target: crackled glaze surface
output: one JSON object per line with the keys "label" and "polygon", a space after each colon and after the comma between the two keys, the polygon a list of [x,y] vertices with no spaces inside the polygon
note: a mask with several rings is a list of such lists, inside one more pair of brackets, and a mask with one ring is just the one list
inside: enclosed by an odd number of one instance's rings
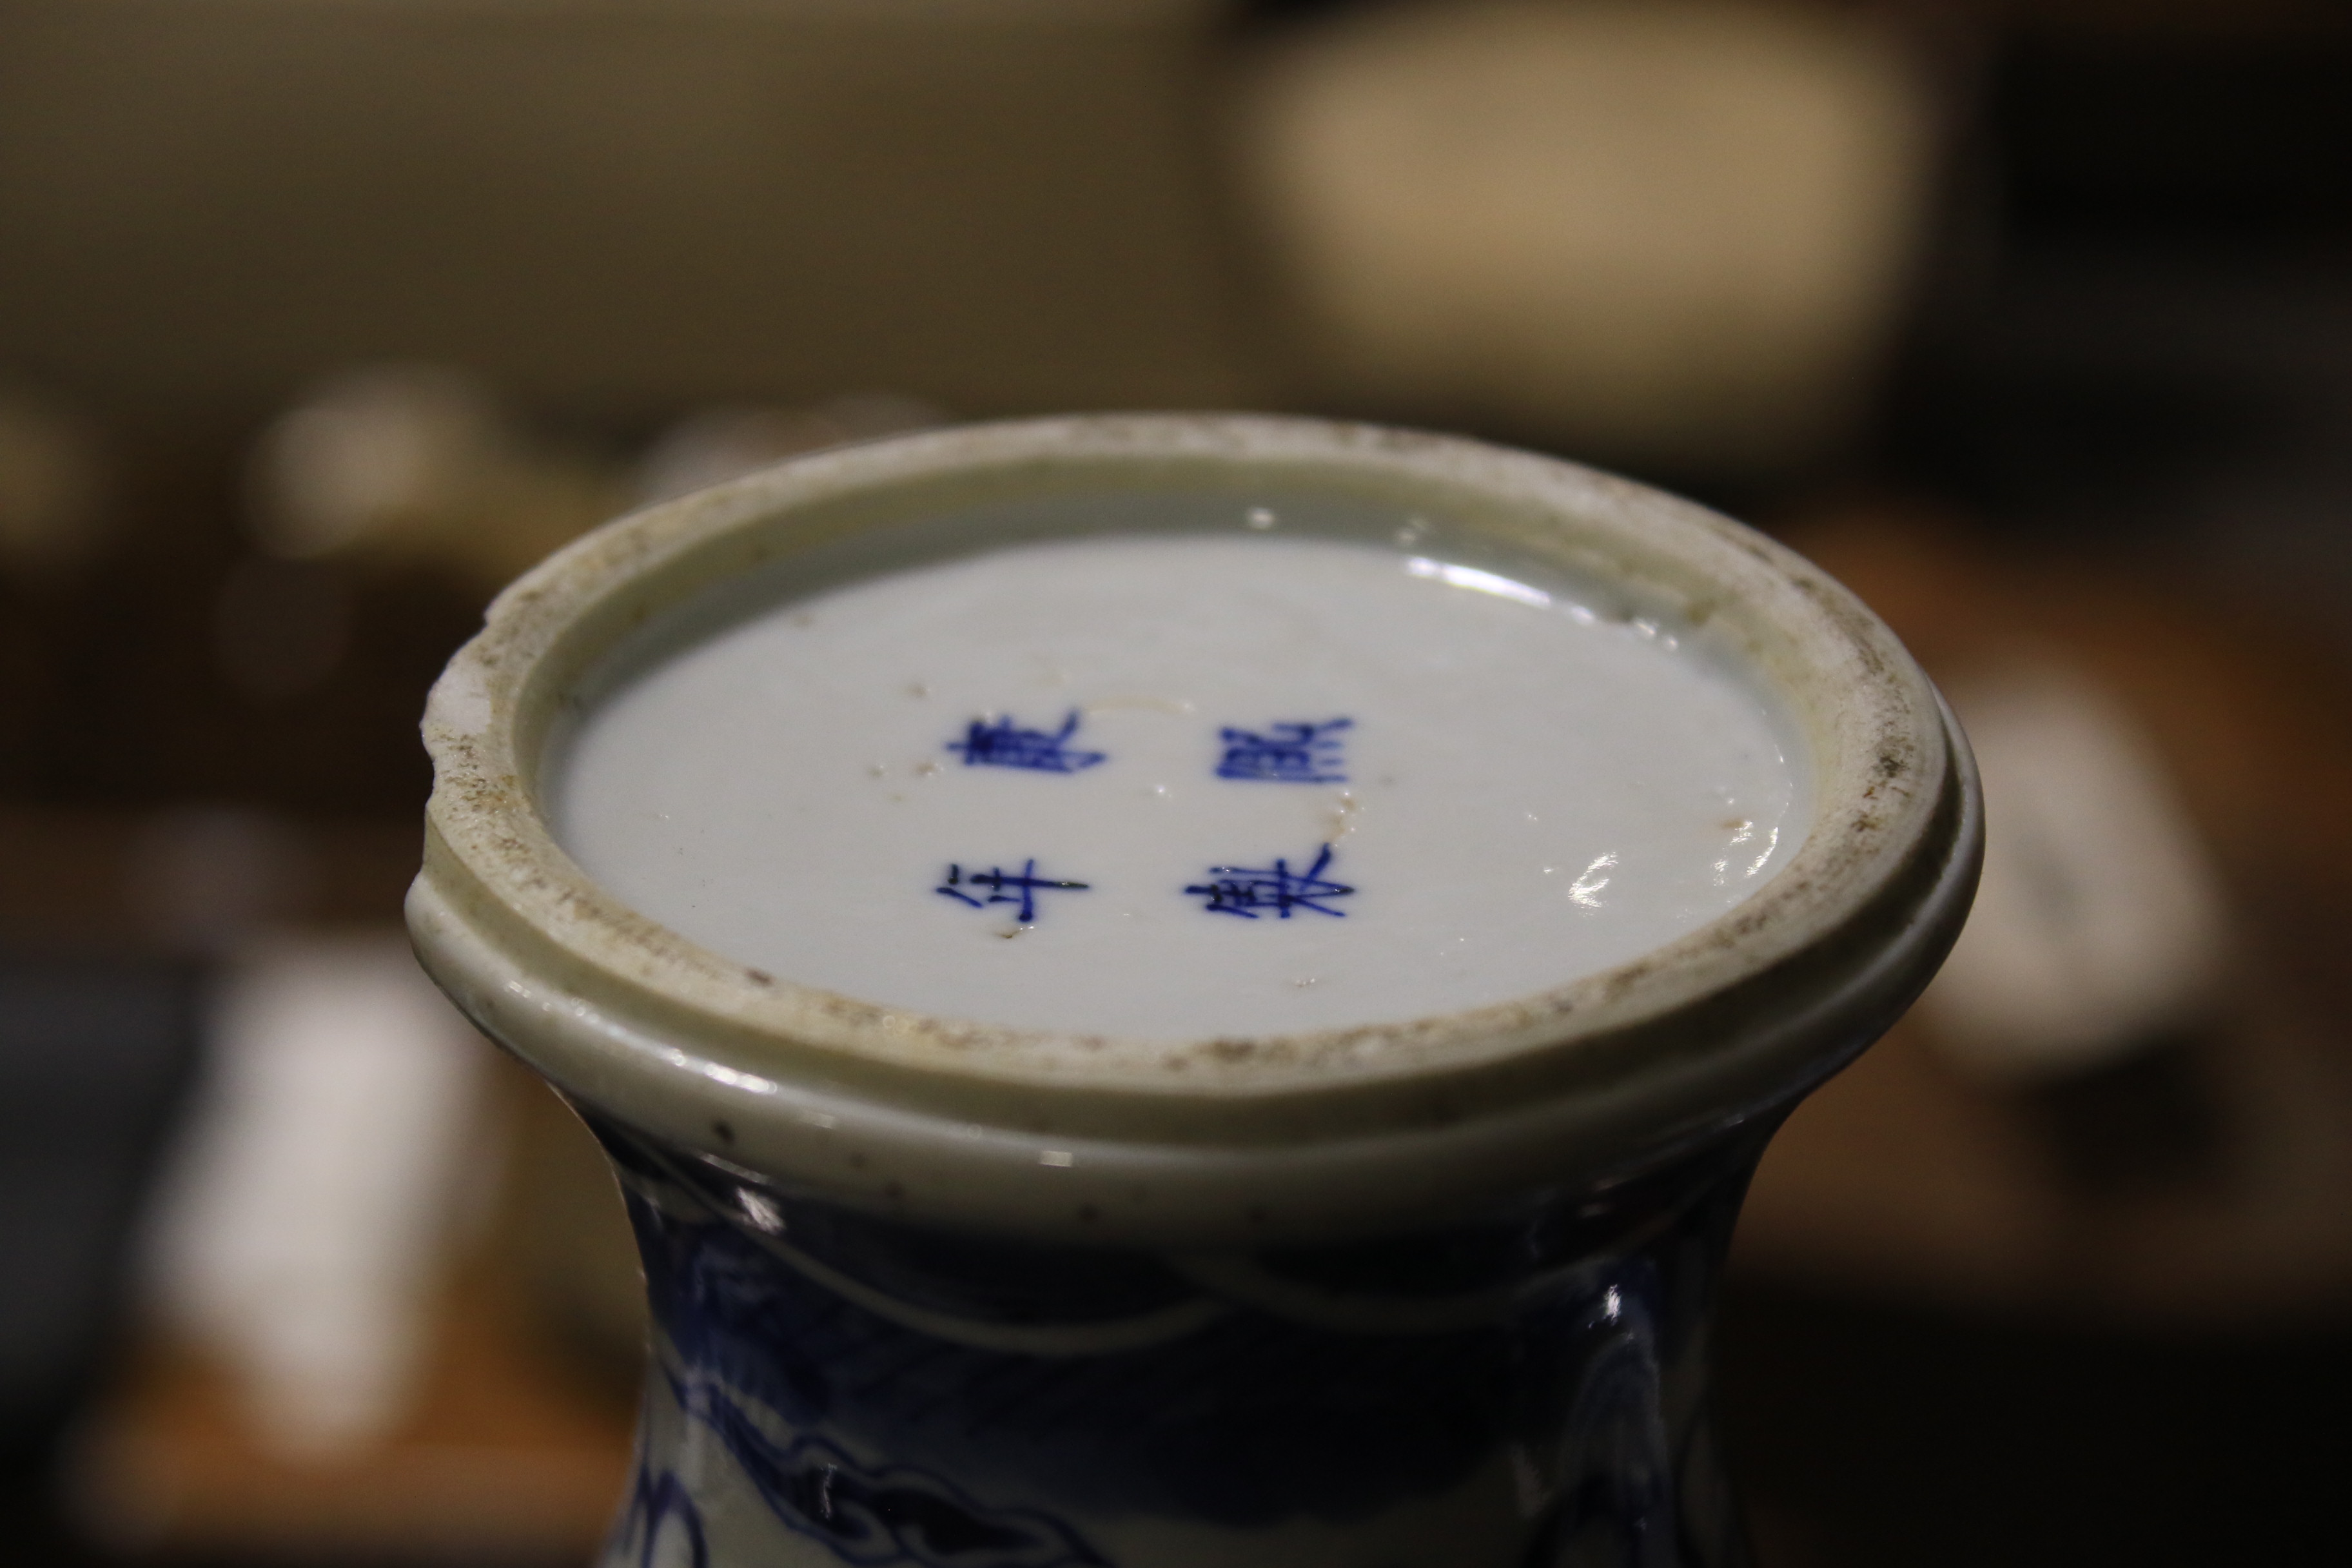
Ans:
{"label": "crackled glaze surface", "polygon": [[1806,820],[1802,752],[1706,637],[1559,580],[1525,579],[1400,549],[1282,535],[1267,531],[1066,540],[923,566],[743,612],[667,653],[591,709],[554,779],[558,837],[595,879],[645,913],[721,954],[815,987],[923,1013],[1034,1029],[1161,1040],[1286,1033],[1426,1016],[1534,994],[1650,952],[1740,902],[1795,852]]}

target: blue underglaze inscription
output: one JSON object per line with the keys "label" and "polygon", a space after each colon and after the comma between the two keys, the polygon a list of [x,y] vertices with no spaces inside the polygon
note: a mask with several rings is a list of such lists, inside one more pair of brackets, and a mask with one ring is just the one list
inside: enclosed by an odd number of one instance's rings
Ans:
{"label": "blue underglaze inscription", "polygon": [[966,766],[993,766],[1071,774],[1106,761],[1106,753],[1072,748],[1069,744],[1080,723],[1080,713],[1073,708],[1056,731],[1021,728],[1012,717],[971,721],[961,740],[948,743],[945,749],[961,755]]}
{"label": "blue underglaze inscription", "polygon": [[1185,894],[1205,898],[1204,910],[1255,920],[1266,910],[1286,921],[1300,909],[1343,919],[1346,911],[1329,907],[1324,900],[1351,895],[1356,889],[1323,877],[1333,858],[1333,847],[1326,843],[1306,872],[1292,872],[1285,858],[1276,858],[1269,868],[1213,867],[1209,871],[1210,881],[1186,887]]}
{"label": "blue underglaze inscription", "polygon": [[[1036,917],[1035,894],[1041,890],[1088,890],[1089,883],[1037,877],[1034,859],[1030,858],[1017,873],[992,867],[985,871],[965,872],[959,863],[949,865],[945,883],[934,890],[976,909],[996,904],[1017,904],[1017,922],[1025,925],[1034,923]],[[984,890],[986,898],[976,896],[966,889]]]}
{"label": "blue underglaze inscription", "polygon": [[1352,720],[1343,717],[1318,723],[1286,722],[1273,724],[1262,731],[1223,727],[1219,733],[1224,749],[1216,771],[1217,777],[1232,780],[1323,784],[1346,783],[1341,732],[1352,727]]}

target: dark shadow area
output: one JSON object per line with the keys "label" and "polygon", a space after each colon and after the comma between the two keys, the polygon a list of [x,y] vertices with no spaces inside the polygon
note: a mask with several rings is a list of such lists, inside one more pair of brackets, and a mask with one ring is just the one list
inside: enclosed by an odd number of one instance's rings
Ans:
{"label": "dark shadow area", "polygon": [[1753,1503],[1801,1516],[1824,1565],[2047,1564],[2078,1568],[2333,1561],[2352,1543],[2339,1504],[2342,1474],[2352,1458],[2352,1338],[2335,1329],[2259,1340],[2142,1338],[2108,1330],[2056,1328],[1742,1285],[1731,1289],[1721,1323],[1720,1384],[1730,1463]]}

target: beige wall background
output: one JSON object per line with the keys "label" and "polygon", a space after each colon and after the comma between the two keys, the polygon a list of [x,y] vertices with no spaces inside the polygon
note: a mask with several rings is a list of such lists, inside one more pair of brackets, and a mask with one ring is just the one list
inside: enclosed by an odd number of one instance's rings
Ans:
{"label": "beige wall background", "polygon": [[268,403],[307,377],[356,360],[439,359],[468,364],[526,397],[624,410],[712,398],[794,399],[878,387],[926,396],[968,416],[1050,406],[1248,404],[1266,382],[1218,211],[1203,75],[1223,5],[1205,0],[0,0],[0,362],[100,404]]}

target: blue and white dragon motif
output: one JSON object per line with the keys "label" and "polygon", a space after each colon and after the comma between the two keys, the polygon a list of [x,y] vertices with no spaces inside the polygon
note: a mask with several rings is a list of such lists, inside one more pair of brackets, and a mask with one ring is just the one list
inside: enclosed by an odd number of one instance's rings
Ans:
{"label": "blue and white dragon motif", "polygon": [[[858,1568],[1112,1568],[1112,1563],[1062,1522],[1034,1510],[988,1508],[943,1479],[903,1463],[865,1468],[836,1445],[813,1434],[777,1440],[715,1382],[667,1377],[680,1410],[712,1432],[781,1523],[822,1543],[840,1561]],[[653,1469],[643,1458],[608,1561],[634,1563],[634,1568],[653,1568],[664,1540],[682,1541],[690,1568],[712,1568],[700,1512],[675,1472]]]}

